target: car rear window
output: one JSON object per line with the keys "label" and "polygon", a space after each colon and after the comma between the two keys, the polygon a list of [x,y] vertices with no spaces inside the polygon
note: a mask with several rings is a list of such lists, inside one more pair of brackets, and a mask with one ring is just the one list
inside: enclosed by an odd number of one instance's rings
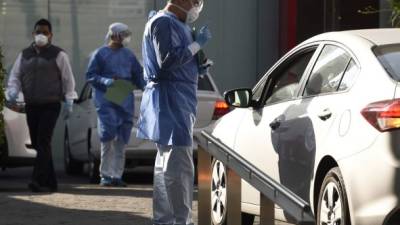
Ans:
{"label": "car rear window", "polygon": [[400,44],[395,44],[397,45],[389,45],[381,46],[377,47],[374,51],[378,59],[389,74],[392,78],[400,82]]}
{"label": "car rear window", "polygon": [[198,90],[205,91],[214,91],[214,89],[208,76],[206,75],[200,75],[198,81]]}

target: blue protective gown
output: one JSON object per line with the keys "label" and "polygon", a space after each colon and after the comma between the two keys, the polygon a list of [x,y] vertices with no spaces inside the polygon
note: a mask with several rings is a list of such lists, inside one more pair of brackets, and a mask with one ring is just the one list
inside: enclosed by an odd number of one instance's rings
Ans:
{"label": "blue protective gown", "polygon": [[143,71],[142,67],[133,53],[128,48],[112,49],[107,46],[103,46],[93,53],[89,63],[88,70],[86,75],[87,81],[91,84],[94,89],[94,102],[98,116],[98,133],[102,142],[107,142],[112,140],[115,138],[121,139],[126,145],[128,142],[130,137],[133,124],[134,106],[134,96],[132,92],[123,102],[122,105],[118,105],[105,99],[104,94],[105,95],[107,88],[101,81],[101,78],[108,78],[121,79],[130,81],[138,87],[138,88],[143,89],[145,85],[145,82],[143,78]]}
{"label": "blue protective gown", "polygon": [[176,16],[168,12],[160,12],[150,19],[145,28],[143,42],[142,51],[144,63],[144,72],[145,80],[148,82],[143,94],[140,111],[140,117],[138,123],[138,130],[137,137],[151,140],[162,145],[187,146],[191,146],[193,141],[193,129],[196,116],[197,100],[196,96],[198,77],[198,66],[196,58],[194,57],[188,47],[193,41],[190,27],[186,24],[178,20]]}

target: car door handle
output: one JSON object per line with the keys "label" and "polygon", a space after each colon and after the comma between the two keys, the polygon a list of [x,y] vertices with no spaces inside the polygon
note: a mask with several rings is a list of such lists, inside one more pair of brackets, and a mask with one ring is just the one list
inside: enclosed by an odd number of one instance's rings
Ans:
{"label": "car door handle", "polygon": [[324,111],[318,115],[319,118],[324,121],[328,120],[332,115],[332,111],[331,113],[330,109],[324,109],[326,110],[322,110]]}
{"label": "car door handle", "polygon": [[270,123],[269,125],[273,131],[274,130],[275,130],[280,127],[281,124],[281,120],[280,119],[276,119]]}

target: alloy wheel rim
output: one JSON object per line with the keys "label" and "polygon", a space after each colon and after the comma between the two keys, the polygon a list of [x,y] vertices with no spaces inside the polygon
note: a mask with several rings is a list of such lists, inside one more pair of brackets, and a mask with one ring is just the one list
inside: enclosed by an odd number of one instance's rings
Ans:
{"label": "alloy wheel rim", "polygon": [[226,192],[226,173],[224,165],[219,161],[215,161],[212,171],[211,195],[211,202],[212,218],[216,225],[217,224],[222,224],[225,217],[226,211],[226,203],[227,199]]}
{"label": "alloy wheel rim", "polygon": [[320,209],[320,225],[342,225],[344,221],[342,217],[343,216],[342,211],[342,201],[338,186],[333,182],[329,182],[326,186],[323,193],[321,205]]}

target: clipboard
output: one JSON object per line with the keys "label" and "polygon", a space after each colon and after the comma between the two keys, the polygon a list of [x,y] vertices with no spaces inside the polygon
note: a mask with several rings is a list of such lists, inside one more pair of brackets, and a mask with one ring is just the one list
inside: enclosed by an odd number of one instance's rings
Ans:
{"label": "clipboard", "polygon": [[105,94],[105,98],[109,101],[114,103],[118,105],[122,105],[123,102],[128,96],[130,94],[135,90],[135,85],[133,85],[130,81],[124,80],[115,80],[112,86],[110,86],[107,90]]}

